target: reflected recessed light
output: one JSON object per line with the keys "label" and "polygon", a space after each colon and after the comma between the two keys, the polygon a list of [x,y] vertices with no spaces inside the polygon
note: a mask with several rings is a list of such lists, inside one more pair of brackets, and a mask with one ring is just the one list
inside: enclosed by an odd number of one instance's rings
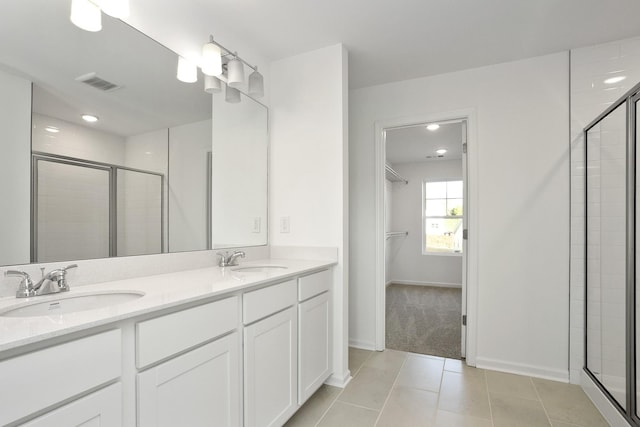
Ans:
{"label": "reflected recessed light", "polygon": [[88,114],[84,114],[81,116],[84,121],[91,123],[97,122],[99,119],[97,116]]}
{"label": "reflected recessed light", "polygon": [[59,133],[60,131],[60,129],[56,127],[52,126],[46,126],[44,130],[51,133]]}
{"label": "reflected recessed light", "polygon": [[439,124],[433,123],[435,124],[430,124],[426,126],[427,129],[431,131],[434,131],[440,128]]}
{"label": "reflected recessed light", "polygon": [[615,76],[617,77],[612,77],[605,80],[604,81],[605,84],[614,84],[622,81],[626,79],[626,76]]}
{"label": "reflected recessed light", "polygon": [[441,148],[436,150],[436,154],[438,154],[440,156],[444,155],[447,151],[447,149]]}

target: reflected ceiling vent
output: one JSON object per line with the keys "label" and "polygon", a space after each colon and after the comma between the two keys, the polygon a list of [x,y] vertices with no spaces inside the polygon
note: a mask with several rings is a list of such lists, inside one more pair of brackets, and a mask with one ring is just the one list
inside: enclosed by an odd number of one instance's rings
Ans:
{"label": "reflected ceiling vent", "polygon": [[103,79],[94,72],[93,73],[89,73],[76,78],[75,80],[86,84],[96,89],[103,91],[113,91],[123,87]]}

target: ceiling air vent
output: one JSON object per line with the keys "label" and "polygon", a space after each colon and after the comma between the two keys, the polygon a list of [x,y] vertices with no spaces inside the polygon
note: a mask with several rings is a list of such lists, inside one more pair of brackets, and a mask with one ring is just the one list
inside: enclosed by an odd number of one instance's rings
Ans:
{"label": "ceiling air vent", "polygon": [[113,91],[122,87],[118,85],[103,79],[94,72],[77,77],[75,80],[86,84],[96,89],[103,91]]}

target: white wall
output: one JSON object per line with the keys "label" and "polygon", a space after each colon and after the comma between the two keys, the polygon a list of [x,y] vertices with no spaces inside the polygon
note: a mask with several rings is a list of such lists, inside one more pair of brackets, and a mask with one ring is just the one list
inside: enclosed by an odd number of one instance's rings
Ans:
{"label": "white wall", "polygon": [[399,163],[394,164],[394,169],[409,182],[405,185],[400,183],[394,184],[394,196],[392,206],[392,231],[408,231],[408,236],[390,239],[391,263],[391,281],[395,283],[448,285],[461,286],[462,282],[462,255],[425,255],[422,250],[423,240],[422,214],[423,204],[423,182],[444,179],[462,179],[462,160],[439,160],[429,162]]}
{"label": "white wall", "polygon": [[201,249],[207,249],[207,235],[208,207],[207,162],[208,154],[212,149],[212,120],[206,120],[200,122],[169,128],[169,219],[169,250],[173,252]]}
{"label": "white wall", "polygon": [[2,98],[0,105],[0,127],[3,137],[0,143],[2,147],[2,154],[0,158],[0,184],[0,198],[3,207],[0,212],[0,259],[5,263],[22,263],[29,262],[30,256],[30,167],[31,87],[31,82],[0,71],[0,91]]}
{"label": "white wall", "polygon": [[[385,232],[392,232],[393,194],[393,188],[394,184],[390,180],[385,180],[384,198],[385,204],[385,213],[384,217],[385,221]],[[385,282],[388,286],[392,281],[391,277],[391,262],[393,253],[393,249],[395,246],[395,238],[385,238]]]}
{"label": "white wall", "polygon": [[[347,53],[342,45],[336,45],[274,62],[271,67],[270,156],[270,244],[277,246],[310,246],[337,247],[339,261],[334,274],[335,291],[333,296],[334,324],[334,351],[339,355],[333,359],[335,383],[342,382],[348,374],[346,342],[348,308],[347,304],[348,272],[346,259],[348,252],[348,214],[347,71]],[[279,224],[282,217],[290,218],[290,233],[280,233]]]}
{"label": "white wall", "polygon": [[[571,355],[571,383],[581,383],[581,371],[584,364],[584,301],[585,297],[584,220],[584,173],[585,169],[584,158],[585,149],[582,130],[611,104],[640,81],[640,37],[577,49],[571,51],[571,309],[571,327],[570,331]],[[617,75],[625,75],[626,79],[614,85],[603,84],[604,79]]]}
{"label": "white wall", "polygon": [[375,252],[374,121],[474,108],[476,112],[477,128],[469,137],[469,163],[476,162],[477,176],[470,176],[470,190],[477,193],[478,206],[468,206],[478,217],[479,229],[470,229],[470,245],[477,247],[478,277],[470,277],[470,286],[476,286],[478,294],[476,323],[477,333],[477,364],[481,366],[562,379],[568,378],[569,222],[568,70],[567,52],[519,61],[355,90],[350,93],[350,146],[351,236],[350,340],[366,346],[374,347],[375,303],[374,274]]}

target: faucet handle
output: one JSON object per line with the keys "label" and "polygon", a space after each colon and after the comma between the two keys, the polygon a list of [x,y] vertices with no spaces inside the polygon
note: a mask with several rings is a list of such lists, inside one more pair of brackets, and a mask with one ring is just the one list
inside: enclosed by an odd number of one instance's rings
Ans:
{"label": "faucet handle", "polygon": [[215,254],[220,257],[219,264],[217,264],[221,267],[224,267],[228,265],[229,255],[228,256],[228,251],[222,252],[223,251],[219,251]]}
{"label": "faucet handle", "polygon": [[72,264],[70,265],[69,265],[61,269],[61,270],[65,272],[70,269],[78,268],[78,265],[76,264]]}
{"label": "faucet handle", "polygon": [[36,291],[35,291],[33,282],[28,273],[23,271],[13,270],[8,270],[3,274],[7,277],[22,277],[19,287],[16,293],[16,297],[27,297],[34,296]]}

